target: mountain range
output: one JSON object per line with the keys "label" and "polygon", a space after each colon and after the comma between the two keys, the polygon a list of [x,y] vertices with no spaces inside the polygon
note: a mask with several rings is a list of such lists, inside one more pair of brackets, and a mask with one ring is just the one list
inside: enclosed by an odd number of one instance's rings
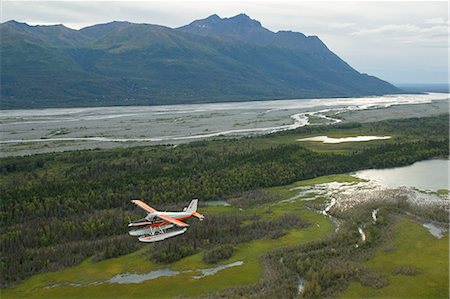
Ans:
{"label": "mountain range", "polygon": [[10,21],[0,24],[1,84],[1,109],[24,108],[97,106],[122,105],[153,105],[255,100],[327,97],[347,97],[388,94],[402,91],[382,79],[358,72],[335,54],[316,36],[306,36],[300,32],[284,31],[272,32],[244,13],[230,18],[224,18],[214,15],[178,28],[170,28],[157,25],[116,22],[91,26],[78,30],[71,29],[62,25],[42,26],[32,26],[14,21]]}

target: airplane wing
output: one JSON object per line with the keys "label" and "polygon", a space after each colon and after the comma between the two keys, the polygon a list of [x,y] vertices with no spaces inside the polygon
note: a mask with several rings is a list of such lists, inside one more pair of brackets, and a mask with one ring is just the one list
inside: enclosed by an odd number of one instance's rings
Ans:
{"label": "airplane wing", "polygon": [[157,210],[151,207],[145,203],[139,200],[132,200],[132,202],[149,213],[155,214],[155,216],[174,224],[180,227],[185,227],[189,226],[189,225],[181,221],[177,220],[173,218],[163,214],[159,214]]}
{"label": "airplane wing", "polygon": [[189,226],[189,225],[181,221],[175,219],[166,215],[160,214],[156,214],[155,216],[172,223],[180,227],[185,227]]}
{"label": "airplane wing", "polygon": [[132,202],[141,208],[150,213],[156,213],[159,212],[145,203],[139,200],[132,200]]}

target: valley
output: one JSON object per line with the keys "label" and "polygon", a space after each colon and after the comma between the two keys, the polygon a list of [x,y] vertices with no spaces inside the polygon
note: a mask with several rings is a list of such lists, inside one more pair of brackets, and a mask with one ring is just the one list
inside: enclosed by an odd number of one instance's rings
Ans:
{"label": "valley", "polygon": [[[164,299],[179,296],[230,297],[251,295],[258,297],[359,297],[363,294],[431,297],[446,297],[448,291],[448,188],[415,186],[388,186],[359,174],[361,170],[398,167],[433,158],[429,163],[448,163],[448,113],[429,117],[396,119],[365,123],[344,122],[321,126],[306,126],[259,136],[197,141],[185,144],[74,151],[2,158],[2,218],[1,244],[2,256],[2,297],[47,298],[51,297],[92,298],[147,296],[150,289]],[[206,217],[205,222],[191,222],[191,227],[185,235],[156,244],[140,244],[127,235],[128,216],[135,220],[143,215],[129,203],[129,198],[141,198],[161,209],[180,209],[193,195],[205,204],[198,208]],[[392,138],[359,142],[331,143],[297,140],[313,136],[347,137],[352,136],[390,136]],[[232,245],[232,254],[208,265],[204,260],[205,253],[226,245]],[[126,277],[140,277],[144,279],[126,284]],[[442,232],[435,237],[428,231],[431,226]],[[438,176],[445,181],[445,165]]]}
{"label": "valley", "polygon": [[175,105],[138,107],[134,106],[122,107],[47,109],[13,110],[0,110],[0,156],[25,155],[40,153],[84,149],[127,147],[166,144],[173,145],[207,139],[225,139],[238,137],[259,135],[299,128],[305,126],[316,126],[344,122],[363,122],[408,117],[420,117],[438,115],[449,110],[449,94],[437,93],[416,95],[394,95],[356,98],[308,99],[188,105]]}

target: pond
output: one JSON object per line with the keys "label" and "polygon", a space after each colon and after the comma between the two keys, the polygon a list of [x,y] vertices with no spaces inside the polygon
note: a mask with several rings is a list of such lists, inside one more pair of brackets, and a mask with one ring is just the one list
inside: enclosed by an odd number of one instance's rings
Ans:
{"label": "pond", "polygon": [[208,201],[204,202],[205,205],[210,206],[231,206],[227,201],[221,200],[218,200],[214,201]]}
{"label": "pond", "polygon": [[120,274],[116,275],[106,282],[109,283],[130,284],[131,283],[141,283],[147,280],[150,280],[166,276],[173,276],[177,275],[181,273],[180,271],[176,271],[169,269],[160,269],[144,274],[140,274],[130,273]]}
{"label": "pond", "polygon": [[[148,280],[156,279],[162,277],[170,277],[185,273],[192,273],[191,278],[196,279],[200,279],[207,276],[214,275],[221,271],[229,268],[243,265],[245,263],[242,261],[237,261],[227,264],[219,264],[213,267],[204,269],[196,269],[180,271],[176,270],[172,270],[168,268],[151,271],[147,273],[142,274],[132,273],[126,273],[118,274],[114,276],[110,279],[105,281],[97,281],[87,284],[83,284],[71,282],[65,282],[48,285],[43,288],[47,289],[71,286],[76,287],[80,287],[88,285],[96,285],[108,283],[111,284],[117,283],[118,284],[137,284],[142,283]],[[199,272],[200,272],[200,275],[193,275]]]}
{"label": "pond", "polygon": [[128,273],[118,274],[113,277],[109,280],[101,282],[97,282],[94,284],[109,283],[130,284],[137,283],[141,283],[145,281],[150,280],[156,279],[162,277],[166,277],[175,276],[183,273],[196,272],[200,272],[200,275],[194,275],[190,277],[197,279],[204,278],[202,277],[213,275],[221,271],[229,268],[243,265],[245,263],[242,261],[237,261],[227,264],[220,264],[210,268],[202,269],[185,270],[185,271],[172,270],[168,268],[155,270],[144,274]]}
{"label": "pond", "polygon": [[432,160],[420,161],[408,166],[383,169],[372,169],[359,171],[354,174],[360,178],[377,182],[389,188],[394,188],[403,186],[426,190],[435,191],[445,189],[449,190],[449,173],[450,161],[442,159],[436,159]]}
{"label": "pond", "polygon": [[356,142],[378,140],[390,139],[392,137],[390,136],[360,136],[348,137],[336,138],[325,136],[314,136],[316,137],[311,137],[299,139],[296,140],[299,141],[316,141],[324,143],[330,143],[334,144],[336,143],[355,142]]}

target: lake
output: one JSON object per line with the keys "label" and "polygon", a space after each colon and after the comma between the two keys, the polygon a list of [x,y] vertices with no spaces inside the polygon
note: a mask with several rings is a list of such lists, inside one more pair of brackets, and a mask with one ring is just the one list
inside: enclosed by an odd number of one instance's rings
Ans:
{"label": "lake", "polygon": [[450,160],[435,159],[433,160],[429,160],[417,162],[409,166],[383,169],[372,169],[359,171],[355,173],[357,177],[377,182],[387,187],[394,188],[403,186],[416,188],[424,190],[436,191],[440,189],[449,189],[449,174]]}

